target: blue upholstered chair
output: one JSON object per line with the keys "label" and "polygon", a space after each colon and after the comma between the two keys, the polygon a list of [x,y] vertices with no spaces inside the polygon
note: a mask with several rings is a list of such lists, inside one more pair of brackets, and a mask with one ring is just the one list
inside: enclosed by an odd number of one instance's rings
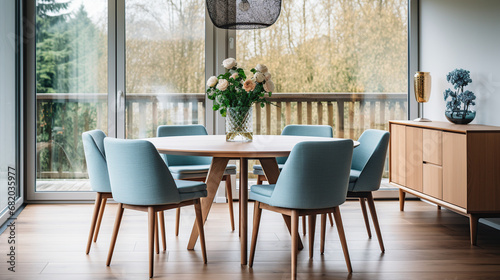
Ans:
{"label": "blue upholstered chair", "polygon": [[[348,188],[350,167],[353,149],[353,141],[349,139],[343,140],[315,142],[314,141],[302,142],[296,145],[291,152],[276,183],[271,185],[252,185],[249,198],[255,200],[254,223],[250,253],[249,266],[253,265],[262,209],[274,211],[291,217],[292,250],[291,255],[292,263],[291,267],[292,273],[292,279],[296,279],[297,273],[298,227],[299,216],[309,215],[309,231],[310,257],[312,257],[312,250],[314,243],[314,234],[316,214],[322,214],[322,222],[326,220],[326,214],[333,211],[348,270],[351,274],[352,270],[340,213],[339,206],[345,202]],[[324,252],[324,236],[325,232],[323,229],[322,234],[321,254]]]}
{"label": "blue upholstered chair", "polygon": [[[328,125],[287,125],[282,131],[281,135],[303,136],[320,137],[327,137],[332,138],[333,134],[332,127]],[[253,174],[258,175],[257,180],[258,185],[262,184],[263,181],[267,181],[263,170],[261,165],[253,165]],[[280,172],[281,171],[288,157],[277,157],[277,161]],[[302,230],[304,235],[306,234],[306,218],[307,217],[303,216]],[[329,215],[330,224],[333,226],[333,219],[331,215]]]}
{"label": "blue upholstered chair", "polygon": [[207,263],[200,198],[207,197],[206,184],[202,182],[178,180],[174,180],[168,168],[152,143],[144,140],[129,140],[110,138],[105,138],[104,143],[106,154],[112,193],[115,201],[119,203],[106,265],[110,265],[123,213],[125,208],[148,212],[149,276],[153,278],[153,248],[155,236],[158,236],[157,229],[156,213],[166,210],[194,204],[196,216],[196,223],[199,231],[200,241],[204,262]]}
{"label": "blue upholstered chair", "polygon": [[[327,137],[332,138],[333,134],[332,127],[327,125],[288,125],[282,131],[281,135],[305,136],[320,137]],[[260,185],[263,181],[267,181],[263,170],[261,165],[253,165],[253,174],[258,175],[257,184]],[[282,169],[288,157],[278,157],[277,162],[280,170]]]}
{"label": "blue upholstered chair", "polygon": [[372,192],[379,189],[383,172],[389,140],[389,132],[380,130],[369,129],[363,132],[359,139],[360,145],[354,149],[349,182],[348,197],[359,198],[368,234],[371,239],[371,234],[369,222],[366,209],[365,200],[369,203],[368,204],[381,251],[385,251],[374,203]]}
{"label": "blue upholstered chair", "polygon": [[[174,179],[201,181],[205,181],[211,164],[212,158],[210,157],[192,156],[184,156],[161,154],[162,157],[169,168]],[[202,125],[162,125],[157,128],[157,136],[160,137],[184,136],[197,135],[208,135],[206,128]],[[224,175],[222,179],[225,183],[228,202],[231,226],[233,232],[235,228],[234,223],[233,203],[231,180],[230,175],[236,174],[236,165],[230,163],[226,168]],[[180,214],[180,209],[177,209],[176,216],[176,226],[175,231],[177,237],[179,232]]]}
{"label": "blue upholstered chair", "polygon": [[[100,130],[93,130],[82,133],[82,138],[88,173],[92,190],[96,192],[96,196],[94,208],[88,240],[86,250],[86,254],[89,254],[92,242],[92,238],[96,243],[104,211],[108,198],[113,198],[111,191],[104,145],[104,139],[106,136],[104,132]],[[164,220],[160,218],[160,226],[162,230],[163,247],[166,251],[164,223]]]}

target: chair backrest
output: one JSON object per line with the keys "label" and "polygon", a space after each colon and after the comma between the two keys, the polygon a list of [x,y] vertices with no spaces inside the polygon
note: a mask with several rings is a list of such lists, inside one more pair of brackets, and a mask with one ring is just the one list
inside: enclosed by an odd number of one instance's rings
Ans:
{"label": "chair backrest", "polygon": [[88,173],[92,190],[98,192],[111,192],[110,182],[109,178],[107,165],[106,160],[106,156],[104,146],[104,139],[106,136],[104,132],[100,130],[94,130],[82,133],[82,138],[87,168]]}
{"label": "chair backrest", "polygon": [[104,141],[106,152],[111,188],[114,200],[121,203],[136,205],[156,205],[180,202],[180,196],[173,178],[168,168],[160,156],[153,144],[145,140],[131,140],[110,138],[108,136]]}
{"label": "chair backrest", "polygon": [[[162,125],[157,128],[157,136],[160,137],[184,136],[199,135],[208,135],[206,128],[202,125]],[[212,157],[190,156],[183,156],[175,155],[161,154],[163,159],[168,166],[191,165],[211,165]]]}
{"label": "chair backrest", "polygon": [[343,203],[346,199],[348,187],[350,170],[353,148],[353,141],[349,139],[343,139],[341,140],[324,141],[320,142],[312,141],[298,143],[292,150],[288,159],[279,177],[270,200],[271,205],[279,207],[301,209],[317,209],[334,207]]}
{"label": "chair backrest", "polygon": [[[328,137],[333,138],[333,131],[331,126],[325,125],[287,125],[283,130],[281,134],[282,135],[306,136],[319,137]],[[284,164],[288,157],[278,157],[277,160],[278,164]]]}
{"label": "chair backrest", "polygon": [[361,144],[354,149],[352,164],[351,168],[361,172],[352,191],[374,191],[379,189],[385,162],[389,140],[389,132],[386,131],[369,129],[370,130],[365,130],[358,140]]}

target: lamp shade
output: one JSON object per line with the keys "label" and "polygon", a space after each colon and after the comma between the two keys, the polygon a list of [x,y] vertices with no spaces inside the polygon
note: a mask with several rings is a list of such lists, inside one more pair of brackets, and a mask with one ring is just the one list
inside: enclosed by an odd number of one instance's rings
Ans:
{"label": "lamp shade", "polygon": [[276,22],[280,14],[281,8],[281,0],[206,0],[206,3],[209,15],[214,25],[219,28],[226,29],[257,29],[269,27]]}

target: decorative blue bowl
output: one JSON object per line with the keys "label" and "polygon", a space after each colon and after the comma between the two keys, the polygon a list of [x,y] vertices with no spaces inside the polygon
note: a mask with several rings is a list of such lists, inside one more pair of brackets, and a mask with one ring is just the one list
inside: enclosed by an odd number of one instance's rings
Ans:
{"label": "decorative blue bowl", "polygon": [[452,111],[449,110],[445,111],[445,115],[448,120],[449,121],[455,124],[467,124],[473,121],[476,115],[476,112],[471,110],[467,111],[463,110]]}

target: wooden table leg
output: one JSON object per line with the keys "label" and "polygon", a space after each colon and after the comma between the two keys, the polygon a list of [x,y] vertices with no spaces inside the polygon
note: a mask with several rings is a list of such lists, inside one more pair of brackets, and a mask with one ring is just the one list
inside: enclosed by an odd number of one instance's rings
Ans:
{"label": "wooden table leg", "polygon": [[[201,198],[201,203],[203,219],[203,222],[205,222],[212,205],[215,196],[219,185],[222,179],[225,170],[229,161],[229,158],[220,158],[214,157],[211,164],[208,175],[206,179],[207,191],[207,198]],[[193,227],[187,248],[190,250],[193,250],[199,235],[197,226],[195,221]]]}
{"label": "wooden table leg", "polygon": [[240,195],[239,199],[240,211],[240,232],[241,254],[241,264],[246,266],[247,262],[247,240],[248,234],[247,236],[248,230],[248,158],[240,158]]}

